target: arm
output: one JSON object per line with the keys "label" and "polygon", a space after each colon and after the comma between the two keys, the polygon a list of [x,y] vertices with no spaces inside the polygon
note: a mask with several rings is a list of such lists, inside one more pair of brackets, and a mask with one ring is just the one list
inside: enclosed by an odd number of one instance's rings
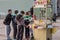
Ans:
{"label": "arm", "polygon": [[16,20],[17,24],[20,24],[19,19],[20,19],[18,14],[16,17]]}
{"label": "arm", "polygon": [[9,17],[8,16],[10,15],[7,15],[4,20],[3,22],[5,25]]}

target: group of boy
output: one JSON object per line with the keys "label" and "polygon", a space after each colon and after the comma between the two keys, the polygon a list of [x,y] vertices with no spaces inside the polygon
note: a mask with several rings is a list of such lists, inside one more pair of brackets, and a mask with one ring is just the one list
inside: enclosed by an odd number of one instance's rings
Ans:
{"label": "group of boy", "polygon": [[14,40],[22,40],[23,39],[24,29],[25,26],[25,38],[28,40],[29,40],[30,35],[29,31],[29,27],[30,21],[28,21],[32,18],[30,14],[30,11],[26,12],[26,15],[24,11],[21,11],[20,14],[18,10],[16,10],[15,9],[14,14],[12,14],[12,10],[10,9],[9,8],[8,13],[3,23],[5,24],[6,28],[6,30],[7,40],[11,40],[10,35],[11,29],[10,25],[12,20],[13,33],[13,36]]}

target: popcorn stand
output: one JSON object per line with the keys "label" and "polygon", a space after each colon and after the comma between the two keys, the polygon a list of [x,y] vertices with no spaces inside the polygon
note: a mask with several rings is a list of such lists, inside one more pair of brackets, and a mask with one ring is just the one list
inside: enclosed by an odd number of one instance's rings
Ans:
{"label": "popcorn stand", "polygon": [[[51,31],[53,27],[52,24],[52,16],[53,16],[52,12],[52,8],[50,4],[47,3],[51,1],[49,0],[34,0],[34,15],[36,16],[36,20],[34,20],[34,24],[33,22],[32,26],[34,37],[35,40],[45,40],[50,39],[51,40],[52,36],[52,32]],[[48,36],[47,37],[47,35],[48,35]]]}

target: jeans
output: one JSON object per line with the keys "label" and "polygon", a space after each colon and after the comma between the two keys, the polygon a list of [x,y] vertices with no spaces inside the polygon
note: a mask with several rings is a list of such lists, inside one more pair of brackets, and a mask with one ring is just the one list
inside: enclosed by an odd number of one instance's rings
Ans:
{"label": "jeans", "polygon": [[10,39],[10,35],[9,37],[11,30],[11,29],[10,25],[6,25],[6,33],[7,39]]}
{"label": "jeans", "polygon": [[27,27],[25,27],[25,37],[28,38],[30,37],[30,31],[29,26]]}
{"label": "jeans", "polygon": [[16,39],[17,33],[17,25],[13,25],[15,24],[11,25],[13,26],[13,38]]}
{"label": "jeans", "polygon": [[18,40],[22,40],[23,39],[24,27],[23,25],[19,25],[18,28],[17,39]]}

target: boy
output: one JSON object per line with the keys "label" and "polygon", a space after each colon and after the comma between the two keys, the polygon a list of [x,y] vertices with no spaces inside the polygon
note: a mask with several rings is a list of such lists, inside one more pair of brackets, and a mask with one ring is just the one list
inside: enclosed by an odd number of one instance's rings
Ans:
{"label": "boy", "polygon": [[6,26],[6,30],[7,40],[11,39],[9,35],[10,35],[11,29],[10,25],[12,17],[11,13],[12,15],[12,10],[10,9],[9,8],[8,13],[4,21],[4,23]]}
{"label": "boy", "polygon": [[16,40],[17,32],[17,26],[16,17],[18,13],[18,10],[15,10],[14,14],[12,16],[12,20],[13,32],[13,36],[14,40]]}
{"label": "boy", "polygon": [[20,11],[22,12],[18,15],[17,15],[16,19],[18,27],[18,29],[17,40],[22,40],[23,39],[24,27],[24,20],[23,15],[25,14],[24,11]]}
{"label": "boy", "polygon": [[30,26],[29,25],[32,17],[30,15],[29,11],[25,13],[27,14],[24,16],[24,17],[25,29],[25,38],[28,40],[29,40],[30,36]]}

